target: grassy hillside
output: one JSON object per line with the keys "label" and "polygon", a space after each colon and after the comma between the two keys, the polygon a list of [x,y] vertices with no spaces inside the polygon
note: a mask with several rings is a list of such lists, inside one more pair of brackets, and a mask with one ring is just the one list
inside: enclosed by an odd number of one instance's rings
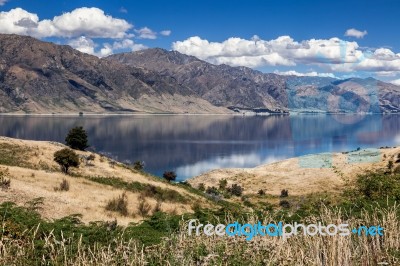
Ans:
{"label": "grassy hillside", "polygon": [[[110,164],[110,159],[96,154],[93,162],[88,165],[82,162],[80,167],[72,169],[69,176],[63,175],[52,159],[53,153],[65,147],[58,143],[27,141],[5,138],[0,138],[0,216],[2,220],[0,244],[0,264],[5,265],[322,265],[400,265],[400,209],[398,205],[400,198],[400,158],[398,149],[384,149],[382,155],[383,161],[353,168],[358,170],[354,172],[344,167],[331,169],[343,183],[339,190],[311,191],[307,193],[293,193],[290,187],[287,195],[281,191],[267,190],[260,193],[257,187],[250,187],[251,180],[243,184],[234,179],[204,186],[206,191],[200,191],[186,184],[172,184],[120,163]],[[350,227],[379,225],[384,228],[384,236],[298,236],[285,239],[274,237],[255,237],[249,242],[244,237],[188,236],[188,219],[197,219],[200,223],[225,224],[236,221],[254,223],[258,222],[311,223],[319,222],[336,224],[348,223]],[[63,179],[69,181],[69,191],[59,190]],[[143,201],[148,204],[149,212],[143,215]],[[121,204],[126,201],[126,213],[121,212]],[[106,210],[111,201],[113,208]],[[78,152],[87,155],[91,153]]]}
{"label": "grassy hillside", "polygon": [[[146,216],[151,215],[155,209],[170,214],[179,214],[193,212],[193,203],[212,208],[215,204],[201,195],[194,193],[188,188],[183,185],[169,183],[161,179],[140,171],[135,170],[130,166],[115,162],[106,157],[95,154],[95,159],[88,164],[82,160],[78,168],[71,168],[71,175],[66,175],[61,172],[58,164],[53,161],[53,153],[66,147],[62,144],[50,142],[20,140],[0,137],[0,171],[6,172],[11,180],[11,186],[9,190],[0,192],[0,202],[10,201],[22,206],[27,202],[40,198],[43,203],[43,208],[38,212],[46,219],[56,219],[77,213],[82,215],[81,220],[86,223],[101,220],[105,221],[117,219],[118,224],[125,225],[131,222],[140,222],[143,218],[138,208],[142,198],[151,208]],[[111,200],[120,197],[124,192],[126,196],[128,214],[122,215],[117,212],[108,211],[104,208]],[[69,191],[55,191],[65,178],[69,184]],[[79,155],[89,155],[93,153],[77,151]]]}

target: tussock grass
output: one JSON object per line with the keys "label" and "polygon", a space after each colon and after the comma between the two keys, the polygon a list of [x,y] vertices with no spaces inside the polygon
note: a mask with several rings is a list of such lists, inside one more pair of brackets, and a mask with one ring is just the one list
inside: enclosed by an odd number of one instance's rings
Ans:
{"label": "tussock grass", "polygon": [[[32,265],[36,264],[57,265],[379,265],[398,265],[400,261],[400,236],[398,232],[400,226],[399,215],[399,207],[395,205],[387,208],[376,208],[373,213],[365,211],[357,218],[344,219],[343,210],[339,208],[335,209],[323,208],[319,216],[312,216],[308,218],[308,222],[321,221],[325,223],[349,223],[351,228],[361,224],[374,225],[380,225],[385,228],[385,237],[345,236],[336,236],[314,237],[301,235],[285,239],[274,237],[256,237],[251,241],[246,241],[244,237],[192,236],[187,235],[187,223],[182,220],[178,231],[155,245],[142,246],[137,240],[124,238],[124,234],[129,234],[138,229],[142,234],[145,227],[129,229],[116,235],[109,234],[108,244],[92,242],[88,242],[78,234],[63,234],[59,229],[45,233],[40,231],[40,225],[33,226],[32,230],[18,236],[11,236],[3,231],[0,241],[0,263],[10,265]],[[266,223],[276,221],[272,216],[257,217],[256,215],[247,215],[247,221],[253,223],[260,220]],[[168,224],[157,224],[160,229],[166,230]],[[227,215],[223,223],[231,222],[233,218]],[[145,225],[149,227],[154,226],[150,221]],[[35,241],[40,236],[41,242]]]}
{"label": "tussock grass", "polygon": [[127,216],[128,214],[128,202],[127,197],[125,191],[123,194],[118,197],[113,199],[108,202],[105,208],[106,210],[111,211],[117,212],[124,216]]}
{"label": "tussock grass", "polygon": [[70,183],[64,178],[60,183],[58,187],[54,187],[54,191],[69,191],[70,187]]}
{"label": "tussock grass", "polygon": [[175,190],[164,188],[159,187],[149,184],[147,184],[135,181],[131,182],[127,182],[121,179],[122,178],[112,177],[113,178],[107,177],[96,176],[94,177],[84,177],[91,181],[96,182],[102,184],[111,186],[115,188],[122,189],[136,193],[137,192],[145,193],[143,194],[148,197],[153,197],[160,200],[164,201],[185,203],[188,202],[188,199]]}

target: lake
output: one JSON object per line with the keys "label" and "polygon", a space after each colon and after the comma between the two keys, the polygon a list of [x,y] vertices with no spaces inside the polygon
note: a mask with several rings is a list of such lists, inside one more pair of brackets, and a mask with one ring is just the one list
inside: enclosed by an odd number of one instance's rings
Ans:
{"label": "lake", "polygon": [[212,169],[253,167],[262,164],[296,156],[314,153],[348,151],[359,148],[374,148],[400,145],[400,115],[331,115],[305,114],[299,115],[281,116],[277,115],[265,116],[191,115],[150,115],[116,116],[0,116],[0,135],[16,138],[38,140],[47,140],[63,142],[69,129],[75,126],[83,126],[88,132],[91,149],[125,162],[144,161],[146,171],[159,176],[166,170],[176,171],[179,180],[198,175]]}

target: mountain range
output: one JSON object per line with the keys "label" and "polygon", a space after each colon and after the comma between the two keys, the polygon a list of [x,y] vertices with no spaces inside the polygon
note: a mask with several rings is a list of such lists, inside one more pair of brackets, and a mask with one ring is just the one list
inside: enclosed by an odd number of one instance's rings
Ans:
{"label": "mountain range", "polygon": [[257,71],[246,67],[231,67],[227,65],[213,65],[192,56],[157,48],[112,55],[105,58],[100,58],[80,52],[68,46],[45,42],[26,36],[0,34],[0,113],[74,113],[78,112],[91,113],[223,113],[246,112],[279,113],[298,112],[371,112],[376,113],[400,111],[400,87],[371,78],[363,79],[355,78],[343,80],[323,77],[307,77],[285,76]]}

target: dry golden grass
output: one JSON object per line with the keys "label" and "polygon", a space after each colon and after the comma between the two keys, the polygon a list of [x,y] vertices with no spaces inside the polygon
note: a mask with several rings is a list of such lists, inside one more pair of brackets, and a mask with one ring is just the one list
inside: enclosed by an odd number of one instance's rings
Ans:
{"label": "dry golden grass", "polygon": [[[328,192],[333,193],[341,192],[346,180],[353,180],[358,174],[371,169],[385,168],[389,160],[396,161],[397,157],[400,152],[400,147],[394,148],[380,149],[380,155],[378,162],[348,162],[349,154],[337,153],[332,154],[332,168],[306,168],[301,166],[298,157],[264,165],[253,168],[231,169],[218,169],[190,179],[188,181],[192,186],[197,188],[201,182],[206,186],[217,186],[220,180],[225,178],[228,182],[228,186],[233,183],[237,183],[244,187],[244,194],[256,194],[261,188],[267,193],[273,195],[279,195],[282,189],[288,189],[291,195],[306,195],[312,193]],[[362,150],[353,154],[361,153],[360,157],[355,156],[352,158],[360,158],[367,160],[370,158],[371,150]],[[314,157],[309,157],[311,161],[316,158],[324,155],[311,155]]]}
{"label": "dry golden grass", "polygon": [[[207,206],[211,205],[205,199],[182,188],[163,182],[157,178],[134,171],[123,166],[118,163],[115,167],[110,166],[110,159],[97,154],[92,166],[87,166],[83,162],[79,168],[71,168],[71,173],[79,177],[72,177],[61,173],[58,164],[53,161],[53,153],[65,147],[63,144],[51,142],[22,140],[0,137],[0,150],[3,144],[12,145],[13,149],[19,153],[24,160],[24,167],[0,165],[0,169],[8,169],[11,177],[11,188],[7,191],[0,191],[0,202],[11,201],[21,205],[33,199],[40,197],[44,197],[44,204],[41,214],[44,218],[52,219],[64,217],[73,214],[83,214],[82,222],[118,219],[118,224],[126,225],[130,222],[136,222],[142,219],[138,212],[138,198],[141,193],[126,192],[128,199],[128,208],[130,215],[126,217],[113,212],[104,211],[108,201],[123,193],[123,189],[116,189],[110,186],[96,183],[84,178],[92,176],[113,177],[118,177],[128,182],[136,181],[145,184],[150,184],[162,188],[174,190],[187,197],[189,201],[185,203],[173,202],[163,202],[160,207],[163,212],[180,214],[192,211],[191,207],[193,202],[199,202]],[[64,192],[54,191],[54,187],[58,187],[65,177],[70,184],[70,190]],[[156,199],[151,197],[147,199],[153,210],[157,203]],[[77,151],[78,154],[85,155],[92,153]]]}

